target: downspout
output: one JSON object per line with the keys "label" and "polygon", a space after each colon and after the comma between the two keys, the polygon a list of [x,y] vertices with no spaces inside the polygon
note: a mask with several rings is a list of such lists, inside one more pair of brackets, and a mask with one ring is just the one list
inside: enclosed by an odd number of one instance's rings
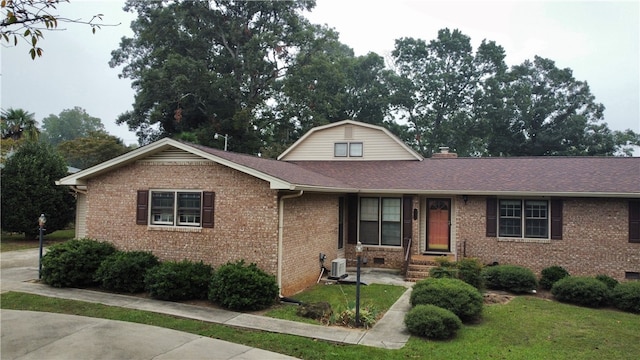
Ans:
{"label": "downspout", "polygon": [[279,291],[279,296],[282,297],[281,288],[282,290],[282,270],[283,248],[283,238],[284,216],[284,200],[292,198],[301,197],[305,191],[301,190],[296,194],[284,195],[280,197],[279,210],[278,240],[278,258],[277,275],[277,279]]}

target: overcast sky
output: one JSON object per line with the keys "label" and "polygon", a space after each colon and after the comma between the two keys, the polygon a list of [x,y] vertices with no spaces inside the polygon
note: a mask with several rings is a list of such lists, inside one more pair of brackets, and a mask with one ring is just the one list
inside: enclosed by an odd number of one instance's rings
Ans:
{"label": "overcast sky", "polygon": [[[384,56],[393,50],[395,38],[412,37],[429,41],[436,38],[438,30],[443,28],[458,29],[470,37],[475,50],[483,39],[495,41],[505,49],[508,65],[516,65],[537,55],[554,60],[559,68],[572,68],[575,79],[588,82],[597,101],[605,105],[605,120],[613,130],[631,129],[640,133],[640,1],[566,1],[500,1],[496,2],[373,0],[317,0],[317,7],[307,16],[312,22],[329,25],[340,33],[341,41],[354,49],[357,56],[372,51]],[[34,113],[37,121],[75,106],[83,107],[91,116],[100,118],[108,131],[121,138],[128,144],[137,142],[136,136],[125,127],[114,124],[118,115],[132,108],[134,94],[129,79],[118,79],[119,70],[108,67],[111,51],[117,48],[121,37],[132,35],[129,25],[136,15],[122,11],[124,0],[71,0],[70,4],[60,4],[57,12],[64,17],[88,20],[95,14],[104,14],[103,23],[123,25],[104,27],[93,34],[87,26],[59,23],[60,31],[47,32],[40,45],[44,50],[43,57],[31,61],[27,45],[1,48],[1,80],[0,104],[2,108],[21,108]]]}

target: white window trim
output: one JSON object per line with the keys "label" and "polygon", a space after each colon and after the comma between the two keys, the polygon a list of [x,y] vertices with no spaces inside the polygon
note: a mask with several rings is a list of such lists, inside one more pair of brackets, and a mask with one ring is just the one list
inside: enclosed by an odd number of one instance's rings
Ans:
{"label": "white window trim", "polygon": [[[350,141],[348,142],[344,141],[334,142],[334,158],[364,158],[364,143],[361,141]],[[352,150],[352,145],[360,145],[360,150],[359,155],[353,155]],[[344,155],[338,154],[337,149],[337,145],[345,145],[346,147]]]}
{"label": "white window trim", "polygon": [[[156,228],[185,229],[202,229],[202,222],[203,192],[202,190],[182,189],[149,189],[148,206],[148,226]],[[200,223],[183,223],[179,221],[178,208],[178,193],[196,193],[200,194]],[[153,217],[153,192],[157,193],[160,192],[173,193],[174,197],[173,208],[173,223],[165,222],[154,222]]]}
{"label": "white window trim", "polygon": [[[550,199],[541,198],[499,198],[497,202],[497,233],[498,241],[503,242],[515,242],[546,243],[550,243],[551,237],[551,217],[552,219]],[[547,233],[546,237],[529,237],[525,235],[526,229],[526,220],[525,205],[526,201],[545,201],[547,205]],[[502,218],[500,215],[500,205],[502,200],[515,200],[520,201],[521,210],[520,223],[521,227],[520,236],[505,236],[500,234],[500,222]]]}

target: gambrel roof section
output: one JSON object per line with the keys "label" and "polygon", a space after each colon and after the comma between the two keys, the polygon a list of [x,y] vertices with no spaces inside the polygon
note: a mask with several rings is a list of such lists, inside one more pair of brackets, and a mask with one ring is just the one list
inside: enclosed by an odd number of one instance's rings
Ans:
{"label": "gambrel roof section", "polygon": [[351,120],[344,120],[314,128],[309,131],[279,156],[277,160],[290,161],[366,161],[407,160],[420,161],[424,158],[384,127]]}

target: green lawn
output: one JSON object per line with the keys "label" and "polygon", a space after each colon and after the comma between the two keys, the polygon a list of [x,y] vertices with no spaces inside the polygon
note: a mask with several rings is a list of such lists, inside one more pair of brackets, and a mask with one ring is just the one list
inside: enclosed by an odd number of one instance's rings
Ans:
{"label": "green lawn", "polygon": [[414,337],[400,350],[390,350],[354,345],[341,345],[295,336],[240,329],[143,311],[126,309],[90,303],[10,292],[0,295],[1,308],[66,313],[147,324],[169,328],[256,347],[304,359],[408,359],[412,358],[449,359],[636,359],[640,353],[640,316],[609,309],[593,309],[579,307],[533,297],[521,296],[504,305],[485,306],[482,322],[474,325],[465,325],[454,339],[447,341],[430,341]]}
{"label": "green lawn", "polygon": [[[23,234],[10,233],[2,232],[0,235],[0,251],[3,252],[28,249],[33,248],[39,248],[39,238],[31,239],[25,239]],[[59,230],[49,234],[45,234],[43,238],[44,245],[48,246],[52,244],[69,240],[74,238],[75,234],[75,229],[67,229],[65,230]]]}

